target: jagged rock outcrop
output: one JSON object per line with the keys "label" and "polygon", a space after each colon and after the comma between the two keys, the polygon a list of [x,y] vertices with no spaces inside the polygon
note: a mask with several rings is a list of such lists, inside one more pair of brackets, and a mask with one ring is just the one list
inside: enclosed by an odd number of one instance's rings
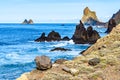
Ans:
{"label": "jagged rock outcrop", "polygon": [[47,41],[60,41],[61,39],[61,37],[59,33],[54,31],[53,31],[49,33],[47,37]]}
{"label": "jagged rock outcrop", "polygon": [[35,40],[36,42],[40,42],[49,41],[47,42],[52,41],[61,41],[59,40],[64,41],[69,41],[70,40],[69,37],[66,36],[61,39],[61,36],[58,32],[52,31],[47,35],[49,36],[45,36],[45,33],[43,32],[40,37]]}
{"label": "jagged rock outcrop", "polygon": [[47,40],[47,36],[46,38],[44,31],[39,38],[34,41],[38,42],[42,42]]}
{"label": "jagged rock outcrop", "polygon": [[65,38],[64,36],[62,40],[65,41],[69,41],[71,39],[67,36],[65,36]]}
{"label": "jagged rock outcrop", "polygon": [[91,26],[87,28],[87,31],[86,29],[81,21],[80,20],[80,24],[76,26],[76,29],[74,34],[72,38],[76,45],[77,44],[84,44],[88,43],[92,44],[96,42],[98,38],[99,40],[100,37],[97,31],[93,30]]}
{"label": "jagged rock outcrop", "polygon": [[108,27],[107,28],[106,33],[110,33],[112,31],[113,27],[116,27],[116,23],[114,19],[110,19],[108,23]]}
{"label": "jagged rock outcrop", "polygon": [[33,20],[31,18],[29,21],[26,19],[21,23],[24,24],[33,24]]}
{"label": "jagged rock outcrop", "polygon": [[51,68],[52,67],[52,63],[49,57],[45,56],[38,56],[35,58],[36,68],[39,70],[46,70]]}
{"label": "jagged rock outcrop", "polygon": [[120,23],[120,9],[117,13],[113,14],[112,18],[110,19],[114,19],[117,25],[118,24]]}
{"label": "jagged rock outcrop", "polygon": [[99,21],[96,15],[96,12],[92,11],[91,11],[87,6],[84,10],[82,19],[81,20],[83,24],[88,25],[105,25],[105,23]]}
{"label": "jagged rock outcrop", "polygon": [[42,33],[42,35],[34,41],[38,42],[51,41],[60,41],[61,39],[61,37],[59,33],[54,31],[51,31],[46,38],[45,33]]}

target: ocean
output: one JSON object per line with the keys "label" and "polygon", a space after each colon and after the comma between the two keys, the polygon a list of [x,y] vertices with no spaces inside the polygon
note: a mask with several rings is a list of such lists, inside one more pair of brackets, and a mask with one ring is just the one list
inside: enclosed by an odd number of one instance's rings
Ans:
{"label": "ocean", "polygon": [[[34,60],[36,56],[44,55],[49,56],[52,61],[53,62],[58,59],[65,59],[70,60],[79,55],[80,52],[84,50],[90,46],[90,44],[74,44],[74,42],[72,40],[68,41],[61,41],[43,42],[35,42],[34,40],[41,36],[41,35],[44,31],[46,34],[46,35],[53,30],[60,33],[60,34],[62,38],[66,36],[68,36],[70,39],[74,33],[76,26],[76,24],[70,24],[65,23],[64,25],[60,24],[52,24],[46,23],[44,24],[33,24],[29,25],[19,24],[0,24],[0,80],[14,80],[19,77],[22,73],[28,72],[34,69],[35,69],[36,66]],[[107,34],[103,32],[107,31],[106,30],[106,28],[101,28],[94,26],[93,27],[94,29],[98,31],[101,37],[105,36]],[[68,51],[64,52],[65,51],[60,51],[50,52],[51,48],[52,49],[56,47],[61,47],[69,49],[73,50],[72,51]],[[87,25],[86,27],[88,27]]]}

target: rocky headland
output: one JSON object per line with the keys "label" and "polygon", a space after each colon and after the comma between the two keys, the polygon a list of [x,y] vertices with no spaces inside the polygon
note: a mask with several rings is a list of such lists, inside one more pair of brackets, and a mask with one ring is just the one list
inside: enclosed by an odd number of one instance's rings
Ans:
{"label": "rocky headland", "polygon": [[91,11],[88,7],[86,7],[83,12],[83,15],[81,20],[83,24],[88,25],[102,25],[100,26],[106,25],[104,24],[106,23],[102,22],[99,21],[95,11]]}
{"label": "rocky headland", "polygon": [[[49,58],[45,57],[45,59],[41,61],[40,60],[38,56],[38,62],[42,62],[40,63],[43,64],[43,61],[46,68],[47,66],[47,69],[43,70],[37,69],[33,70],[30,72],[25,73],[20,76],[17,80],[120,80],[120,62],[120,25],[116,25],[118,26],[114,27],[112,31],[106,36],[97,40],[97,42],[82,53],[82,56],[78,56],[72,60],[67,61],[63,60],[59,60],[61,61],[65,61],[60,63],[62,64],[56,63],[52,64],[52,66],[51,67],[51,62]],[[40,66],[39,64],[35,64],[39,66]],[[48,62],[44,62],[45,61],[47,61],[48,59]],[[45,65],[49,64],[48,66]],[[50,65],[50,68],[49,66]]]}
{"label": "rocky headland", "polygon": [[26,18],[22,23],[23,24],[33,24],[34,23],[32,19],[27,20]]}

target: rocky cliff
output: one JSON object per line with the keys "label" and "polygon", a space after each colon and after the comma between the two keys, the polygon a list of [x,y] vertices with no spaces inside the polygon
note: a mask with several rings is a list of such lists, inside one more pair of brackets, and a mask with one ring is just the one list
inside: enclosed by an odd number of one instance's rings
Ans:
{"label": "rocky cliff", "polygon": [[88,7],[86,7],[83,12],[83,16],[81,20],[82,20],[83,23],[87,25],[105,25],[105,23],[99,21],[96,15],[96,12],[95,11],[91,11]]}
{"label": "rocky cliff", "polygon": [[37,70],[37,69],[30,72],[25,73],[20,76],[17,80],[120,80],[120,62],[120,25],[116,26],[118,27],[114,27],[112,31],[106,36],[100,39],[93,45],[84,52],[83,53],[84,56],[79,56],[75,58],[72,60],[63,62],[63,64],[56,64],[56,63],[52,65],[52,68],[45,71]]}

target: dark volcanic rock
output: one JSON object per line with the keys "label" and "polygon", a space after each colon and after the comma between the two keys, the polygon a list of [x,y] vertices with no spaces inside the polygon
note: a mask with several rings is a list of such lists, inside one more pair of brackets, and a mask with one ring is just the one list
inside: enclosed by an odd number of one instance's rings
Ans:
{"label": "dark volcanic rock", "polygon": [[108,27],[106,33],[110,33],[112,31],[113,27],[117,26],[116,25],[116,23],[114,19],[110,19],[108,23]]}
{"label": "dark volcanic rock", "polygon": [[76,45],[77,44],[84,44],[88,43],[92,44],[96,42],[100,37],[97,31],[93,30],[93,28],[91,26],[87,28],[87,31],[85,28],[82,22],[80,20],[80,24],[76,26],[76,29],[74,34],[72,38]]}
{"label": "dark volcanic rock", "polygon": [[45,33],[42,33],[42,35],[34,41],[38,42],[51,41],[60,41],[61,39],[61,37],[59,33],[54,31],[53,31],[49,33],[47,38],[45,35]]}
{"label": "dark volcanic rock", "polygon": [[54,31],[53,31],[49,33],[47,39],[47,41],[60,41],[61,39],[61,37],[59,33]]}
{"label": "dark volcanic rock", "polygon": [[117,13],[113,14],[112,18],[110,19],[114,19],[117,25],[118,24],[120,23],[120,9]]}
{"label": "dark volcanic rock", "polygon": [[98,58],[94,58],[90,60],[89,60],[88,64],[92,66],[94,66],[100,63],[100,59]]}
{"label": "dark volcanic rock", "polygon": [[55,48],[49,51],[71,51],[71,49],[67,49],[59,47]]}
{"label": "dark volcanic rock", "polygon": [[66,36],[61,40],[65,41],[69,41],[70,40],[69,37]]}
{"label": "dark volcanic rock", "polygon": [[80,20],[80,24],[76,26],[76,29],[74,34],[72,38],[76,45],[77,44],[83,44],[87,43],[87,32],[82,22]]}
{"label": "dark volcanic rock", "polygon": [[95,43],[100,37],[97,31],[93,30],[93,29],[90,25],[87,29],[87,35],[88,43],[91,44]]}
{"label": "dark volcanic rock", "polygon": [[45,56],[37,56],[35,59],[36,64],[36,68],[40,70],[46,70],[51,68],[52,67],[52,63],[49,57]]}
{"label": "dark volcanic rock", "polygon": [[34,41],[38,42],[42,42],[47,40],[47,36],[46,38],[45,33],[42,33],[41,37],[40,37]]}
{"label": "dark volcanic rock", "polygon": [[54,62],[58,64],[64,64],[62,63],[68,60],[65,59],[59,59]]}

